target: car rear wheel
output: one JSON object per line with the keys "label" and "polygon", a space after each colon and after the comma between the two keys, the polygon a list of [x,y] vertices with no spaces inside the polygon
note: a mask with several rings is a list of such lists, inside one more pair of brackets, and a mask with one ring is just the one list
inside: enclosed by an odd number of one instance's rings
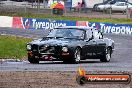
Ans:
{"label": "car rear wheel", "polygon": [[110,48],[106,48],[105,52],[103,56],[104,57],[99,60],[102,62],[109,62],[111,58],[111,49]]}
{"label": "car rear wheel", "polygon": [[38,62],[40,61],[34,58],[28,58],[28,61],[31,63],[36,64],[40,63]]}

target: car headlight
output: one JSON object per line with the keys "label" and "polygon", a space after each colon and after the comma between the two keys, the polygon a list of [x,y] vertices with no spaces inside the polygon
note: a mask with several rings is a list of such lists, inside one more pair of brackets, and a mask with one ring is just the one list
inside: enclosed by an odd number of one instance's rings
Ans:
{"label": "car headlight", "polygon": [[27,45],[27,50],[31,50],[31,45]]}
{"label": "car headlight", "polygon": [[68,52],[68,48],[66,47],[62,47],[62,51],[64,52]]}

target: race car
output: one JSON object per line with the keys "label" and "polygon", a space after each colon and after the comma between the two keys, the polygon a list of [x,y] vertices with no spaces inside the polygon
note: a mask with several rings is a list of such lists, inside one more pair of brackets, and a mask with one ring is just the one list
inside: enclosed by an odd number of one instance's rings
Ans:
{"label": "race car", "polygon": [[101,33],[99,29],[98,29],[87,27],[67,26],[65,27],[61,27],[55,28],[52,30],[50,32],[47,37],[44,37],[40,39],[29,42],[26,46],[28,53],[28,61],[31,63],[39,63],[39,61],[62,61],[65,63],[78,63],[82,60],[91,59],[100,59],[101,62],[109,62],[111,58],[111,54],[113,53],[114,47],[114,41],[110,39],[106,38],[103,38],[103,34]]}

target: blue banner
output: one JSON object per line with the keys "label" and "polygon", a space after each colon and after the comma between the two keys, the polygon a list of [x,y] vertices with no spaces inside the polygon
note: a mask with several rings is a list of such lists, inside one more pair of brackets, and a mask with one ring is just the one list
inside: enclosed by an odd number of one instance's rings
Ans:
{"label": "blue banner", "polygon": [[88,26],[91,27],[99,29],[104,33],[108,33],[121,34],[125,34],[132,35],[132,24],[117,24],[111,23],[97,22],[88,22]]}
{"label": "blue banner", "polygon": [[56,20],[46,19],[30,18],[21,18],[20,22],[19,19],[15,19],[14,22],[14,27],[19,27],[25,29],[51,29],[62,26],[84,26],[96,28],[100,30],[104,33],[110,33],[119,34],[123,34],[132,35],[132,24],[118,24],[114,23],[100,22],[94,22],[82,21],[78,21],[62,20]]}
{"label": "blue banner", "polygon": [[56,20],[46,19],[42,19],[28,18],[22,18],[22,25],[24,29],[51,29],[62,26],[76,26],[76,21],[62,20]]}

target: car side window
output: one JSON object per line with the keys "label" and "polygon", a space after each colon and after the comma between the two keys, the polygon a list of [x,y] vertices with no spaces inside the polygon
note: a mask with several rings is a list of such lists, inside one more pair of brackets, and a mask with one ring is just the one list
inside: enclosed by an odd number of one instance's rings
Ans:
{"label": "car side window", "polygon": [[115,1],[111,1],[111,2],[108,3],[110,4],[115,4]]}
{"label": "car side window", "polygon": [[125,6],[125,3],[118,3],[115,5],[120,6]]}

